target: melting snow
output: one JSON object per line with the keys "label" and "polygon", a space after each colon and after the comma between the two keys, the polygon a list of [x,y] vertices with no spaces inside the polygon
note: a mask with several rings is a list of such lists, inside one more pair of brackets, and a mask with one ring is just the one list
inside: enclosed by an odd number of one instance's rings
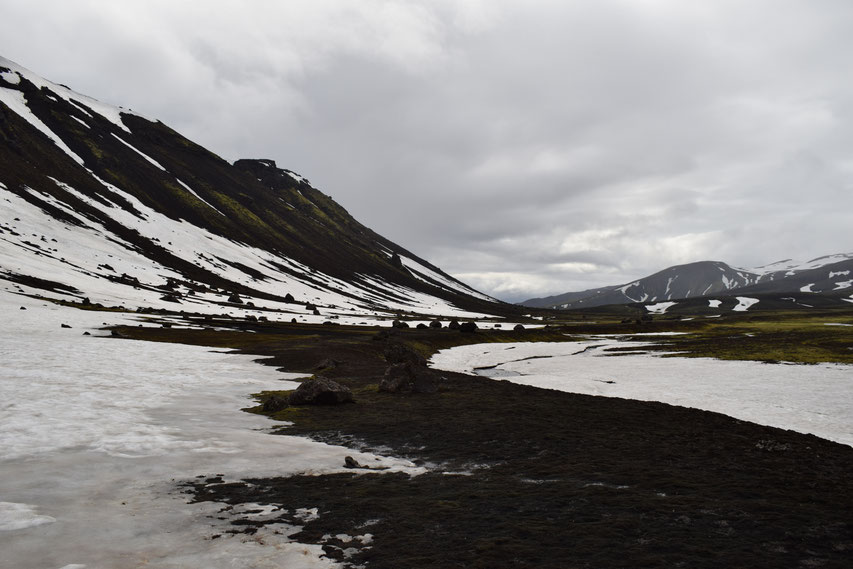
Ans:
{"label": "melting snow", "polygon": [[713,299],[708,301],[709,303],[709,307],[712,308],[719,308],[722,302],[721,300],[713,300]]}
{"label": "melting snow", "polygon": [[732,311],[748,311],[748,309],[760,301],[757,299],[746,297],[741,297],[736,297],[738,301],[738,305],[733,308]]}
{"label": "melting snow", "polygon": [[176,180],[183,188],[197,199],[224,217],[226,215],[211,204],[202,198],[191,188],[185,183],[179,179],[176,178]]}
{"label": "melting snow", "polygon": [[253,362],[253,358],[194,346],[142,342],[103,337],[102,323],[137,322],[126,314],[79,311],[0,291],[0,318],[8,324],[0,329],[0,401],[0,472],[0,530],[0,549],[4,566],[20,569],[84,565],[88,567],[289,567],[309,568],[338,566],[322,556],[322,548],[295,543],[288,536],[299,528],[273,527],[252,536],[226,534],[228,521],[217,521],[222,504],[189,504],[172,482],[219,474],[227,481],[256,476],[278,476],[296,473],[345,472],[343,458],[350,454],[359,462],[389,466],[391,471],[423,472],[408,461],[362,453],[301,438],[266,434],[273,422],[239,410],[251,404],[249,394],[263,390],[292,388],[294,376]]}
{"label": "melting snow", "polygon": [[[131,111],[103,103],[92,98],[75,92],[68,88],[48,81],[7,59],[0,57],[0,67],[7,67],[32,83],[38,88],[45,88],[70,103],[84,110],[88,108],[94,111],[123,130],[129,132],[131,131],[122,123],[121,113],[130,113]],[[87,111],[87,115],[91,116]]]}
{"label": "melting snow", "polygon": [[[84,164],[83,160],[68,147],[61,138],[46,126],[36,115],[32,113],[27,104],[25,96],[22,92],[8,89],[0,87],[0,101],[53,141],[60,149],[80,165]],[[4,63],[1,57],[0,59],[0,64]]]}
{"label": "melting snow", "polygon": [[667,309],[677,304],[677,302],[673,302],[662,302],[655,304],[646,306],[647,311],[652,314],[661,314],[665,313]]}
{"label": "melting snow", "polygon": [[617,356],[607,354],[610,347],[634,347],[641,351],[646,343],[597,338],[580,342],[550,343],[486,344],[463,346],[441,351],[432,358],[431,365],[438,369],[471,373],[476,368],[495,366],[494,370],[505,374],[501,378],[517,383],[586,394],[656,401],[719,412],[740,419],[815,435],[853,446],[853,392],[850,388],[852,366],[840,364],[796,365],[774,365],[745,361],[726,361],[703,358],[662,358],[650,354]]}
{"label": "melting snow", "polygon": [[111,133],[113,137],[132,150],[143,158],[147,161],[155,166],[162,171],[167,171],[162,165],[127,142],[120,137],[113,133]]}
{"label": "melting snow", "polygon": [[0,77],[6,82],[10,84],[16,85],[20,84],[21,78],[19,74],[15,72],[9,71],[0,71]]}
{"label": "melting snow", "polygon": [[6,502],[0,502],[0,531],[6,531],[17,530],[37,526],[42,524],[56,522],[55,518],[37,514],[37,506],[25,504]]}
{"label": "melting snow", "polygon": [[471,288],[459,282],[450,279],[414,260],[402,255],[399,255],[403,265],[408,268],[413,275],[420,280],[435,285],[437,284],[442,287],[455,292],[461,292],[484,300],[493,301],[494,299]]}

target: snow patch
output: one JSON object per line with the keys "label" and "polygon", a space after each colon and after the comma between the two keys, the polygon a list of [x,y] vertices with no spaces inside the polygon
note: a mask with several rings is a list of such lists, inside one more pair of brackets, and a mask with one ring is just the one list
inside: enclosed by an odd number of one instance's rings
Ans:
{"label": "snow patch", "polygon": [[436,369],[466,373],[489,366],[509,373],[500,378],[517,383],[577,393],[661,402],[723,413],[739,419],[810,434],[853,446],[853,391],[849,390],[853,364],[771,365],[758,362],[719,360],[704,358],[661,357],[654,353],[613,356],[610,348],[634,348],[641,352],[647,343],[598,336],[585,341],[545,343],[484,344],[457,347],[441,351],[432,357],[430,365]]}
{"label": "snow patch", "polygon": [[7,83],[11,84],[16,85],[20,84],[21,78],[19,74],[11,71],[0,71],[0,77]]}
{"label": "snow patch", "polygon": [[[23,92],[0,88],[0,101],[42,133],[52,140],[60,149],[80,165],[84,165],[84,161],[67,146],[62,139],[46,126],[29,108]],[[1,57],[0,59],[0,64],[4,63]]]}
{"label": "snow patch", "polygon": [[[320,443],[299,437],[269,434],[275,422],[240,410],[253,404],[250,393],[291,388],[296,374],[284,374],[269,366],[259,365],[252,356],[216,351],[203,347],[112,338],[100,328],[103,323],[133,325],[146,322],[136,315],[83,311],[0,291],[0,318],[8,324],[0,329],[0,402],[0,459],[3,475],[0,479],[0,525],[0,549],[4,567],[51,567],[75,565],[90,567],[293,567],[298,568],[339,567],[323,556],[322,547],[296,543],[289,536],[299,529],[282,524],[266,527],[254,536],[228,534],[229,520],[220,521],[223,504],[190,504],[175,488],[176,482],[221,474],[226,481],[257,477],[346,472],[344,457],[350,455],[359,462],[391,467],[386,472],[405,472],[416,475],[425,471],[408,461]],[[269,508],[255,514],[249,504],[233,508],[240,517],[271,516]],[[50,523],[48,536],[36,526]]]}
{"label": "snow patch", "polygon": [[722,302],[721,300],[712,299],[708,301],[709,303],[709,307],[712,308],[718,308],[720,307]]}
{"label": "snow patch", "polygon": [[0,531],[7,531],[18,530],[48,523],[52,523],[56,521],[53,517],[37,514],[37,506],[25,504],[9,502],[0,502]]}
{"label": "snow patch", "polygon": [[224,217],[226,215],[211,204],[205,200],[199,195],[191,188],[185,183],[179,179],[176,178],[176,180],[183,188],[197,199]]}
{"label": "snow patch", "polygon": [[127,142],[120,137],[113,133],[111,133],[112,136],[133,151],[139,155],[147,161],[155,166],[162,171],[167,171],[162,165]]}
{"label": "snow patch", "polygon": [[645,306],[646,310],[651,314],[665,314],[666,310],[673,306],[677,304],[677,302],[662,302],[655,304]]}
{"label": "snow patch", "polygon": [[747,311],[751,307],[760,301],[757,299],[746,297],[736,297],[738,301],[738,305],[731,310],[736,311]]}
{"label": "snow patch", "polygon": [[66,101],[76,106],[91,109],[126,132],[131,132],[123,123],[121,119],[121,113],[130,114],[129,110],[106,104],[87,96],[79,94],[68,88],[48,81],[13,62],[0,56],[0,66],[8,68],[35,85],[38,88],[45,88]]}

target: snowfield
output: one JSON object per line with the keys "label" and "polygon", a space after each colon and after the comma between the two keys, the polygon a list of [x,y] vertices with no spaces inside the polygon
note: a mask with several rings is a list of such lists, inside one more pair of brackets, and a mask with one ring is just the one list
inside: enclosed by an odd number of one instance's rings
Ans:
{"label": "snowfield", "polygon": [[[794,364],[768,364],[746,361],[727,361],[704,358],[664,358],[644,352],[645,343],[624,341],[614,335],[577,342],[555,343],[481,344],[451,348],[434,355],[430,363],[435,369],[485,375],[518,383],[576,393],[661,402],[722,413],[739,419],[814,435],[853,446],[853,366],[841,364],[800,365]],[[606,349],[617,346],[637,349],[630,355],[609,355]]]}
{"label": "snowfield", "polygon": [[222,473],[225,479],[344,471],[344,457],[350,455],[363,464],[386,465],[392,471],[423,472],[408,461],[358,452],[300,438],[267,434],[274,422],[239,410],[252,404],[249,394],[263,390],[292,388],[295,376],[255,363],[252,357],[192,346],[134,341],[108,337],[99,328],[105,323],[136,323],[134,315],[80,311],[0,291],[0,317],[8,324],[0,329],[0,402],[0,566],[18,569],[101,568],[115,567],[298,568],[335,567],[317,546],[296,543],[287,537],[299,528],[270,525],[254,536],[222,534],[238,511],[219,513],[222,504],[187,504],[173,482]]}

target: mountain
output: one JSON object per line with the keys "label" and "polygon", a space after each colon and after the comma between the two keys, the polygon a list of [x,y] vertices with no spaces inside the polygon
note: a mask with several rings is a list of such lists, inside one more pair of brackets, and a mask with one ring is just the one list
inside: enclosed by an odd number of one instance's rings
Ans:
{"label": "mountain", "polygon": [[88,302],[142,309],[165,308],[190,312],[246,314],[248,309],[272,318],[298,318],[308,321],[357,316],[390,317],[402,312],[461,317],[499,312],[507,306],[471,288],[356,221],[331,198],[313,187],[306,179],[267,160],[239,160],[231,164],[163,124],[123,108],[110,106],[44,79],[10,61],[0,58],[0,277],[0,286],[72,302]]}
{"label": "mountain", "polygon": [[727,297],[746,294],[824,294],[833,297],[843,297],[853,292],[853,254],[836,254],[817,258],[804,263],[788,259],[750,270],[734,268],[720,261],[704,261],[674,266],[630,283],[524,301],[523,306],[542,308],[577,309],[618,304],[649,303],[663,303],[679,299]]}

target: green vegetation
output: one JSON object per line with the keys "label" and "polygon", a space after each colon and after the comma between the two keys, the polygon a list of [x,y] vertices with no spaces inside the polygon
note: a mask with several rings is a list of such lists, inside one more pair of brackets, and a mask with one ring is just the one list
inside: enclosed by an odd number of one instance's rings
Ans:
{"label": "green vegetation", "polygon": [[720,359],[774,362],[817,363],[826,362],[853,363],[853,311],[835,310],[817,313],[802,311],[783,313],[771,313],[739,318],[716,319],[712,322],[706,320],[701,327],[684,335],[659,338],[656,349],[678,352],[677,356],[696,357],[711,357]]}

